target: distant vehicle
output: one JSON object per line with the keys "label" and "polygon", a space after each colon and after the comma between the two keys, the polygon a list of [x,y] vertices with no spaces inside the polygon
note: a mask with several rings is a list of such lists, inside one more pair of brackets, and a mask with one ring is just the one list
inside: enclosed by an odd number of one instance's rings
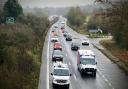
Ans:
{"label": "distant vehicle", "polygon": [[64,30],[64,27],[61,27],[61,30]]}
{"label": "distant vehicle", "polygon": [[65,38],[68,34],[68,32],[66,31],[64,31],[63,35]]}
{"label": "distant vehicle", "polygon": [[63,61],[63,52],[60,50],[54,50],[52,56],[52,61],[54,62],[59,61]]}
{"label": "distant vehicle", "polygon": [[56,29],[54,28],[53,27],[52,32],[56,32]]}
{"label": "distant vehicle", "polygon": [[84,73],[90,74],[90,73],[94,76],[92,77],[96,77],[96,73],[97,69],[96,67],[98,67],[96,65],[97,63],[95,59],[95,53],[94,55],[93,51],[89,50],[78,50],[77,64],[78,69],[80,72],[82,76]]}
{"label": "distant vehicle", "polygon": [[72,37],[69,35],[66,36],[66,41],[72,41]]}
{"label": "distant vehicle", "polygon": [[65,21],[61,21],[61,29],[64,29],[66,24]]}
{"label": "distant vehicle", "polygon": [[52,30],[52,32],[55,32],[55,30]]}
{"label": "distant vehicle", "polygon": [[57,32],[53,32],[52,35],[54,36],[58,36]]}
{"label": "distant vehicle", "polygon": [[59,38],[55,36],[51,38],[51,42],[58,42],[59,40]]}
{"label": "distant vehicle", "polygon": [[82,45],[89,45],[89,40],[87,39],[83,39],[82,41]]}
{"label": "distant vehicle", "polygon": [[76,50],[76,52],[79,48],[79,43],[73,42],[71,45],[71,50]]}
{"label": "distant vehicle", "polygon": [[65,31],[65,29],[63,28],[61,28],[62,33],[66,32]]}
{"label": "distant vehicle", "polygon": [[58,25],[56,24],[55,23],[54,28],[58,28]]}
{"label": "distant vehicle", "polygon": [[70,77],[71,75],[68,67],[67,64],[64,64],[60,62],[58,62],[54,64],[53,68],[53,72],[50,74],[54,77],[52,77],[52,82],[53,88],[57,88],[58,86],[58,89],[60,89],[60,87],[64,87],[64,89],[69,89],[70,85]]}
{"label": "distant vehicle", "polygon": [[60,42],[55,42],[54,45],[54,50],[62,50],[62,46]]}

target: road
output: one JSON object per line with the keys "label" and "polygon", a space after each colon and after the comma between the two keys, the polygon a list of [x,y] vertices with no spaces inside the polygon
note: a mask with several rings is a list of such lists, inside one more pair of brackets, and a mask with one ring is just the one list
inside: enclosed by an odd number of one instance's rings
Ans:
{"label": "road", "polygon": [[[93,78],[90,76],[81,77],[81,76],[78,70],[77,69],[77,52],[71,50],[70,46],[72,42],[67,42],[63,36],[62,32],[59,30],[58,29],[59,36],[58,36],[61,43],[62,43],[64,56],[64,62],[68,64],[69,67],[72,74],[71,79],[71,84],[70,89],[128,89],[128,76],[115,64],[111,61],[103,54],[98,50],[95,48],[90,44],[90,46],[84,46],[80,45],[80,48],[83,49],[89,49],[93,50],[96,56],[97,62],[98,63],[97,66],[98,71],[97,72],[96,78]],[[51,71],[52,64],[51,57],[53,50],[53,43],[50,42],[51,36],[51,31],[50,29],[47,35],[46,40],[43,51],[43,55],[41,68],[39,84],[39,89],[53,89],[52,86],[52,76],[49,74],[53,71]],[[81,39],[86,38],[86,36],[79,34],[72,30],[70,27],[66,26],[66,30],[72,35],[73,39],[73,41],[81,42]],[[95,43],[98,41],[94,39],[89,41],[91,42],[89,43]],[[51,28],[52,30],[52,27]]]}

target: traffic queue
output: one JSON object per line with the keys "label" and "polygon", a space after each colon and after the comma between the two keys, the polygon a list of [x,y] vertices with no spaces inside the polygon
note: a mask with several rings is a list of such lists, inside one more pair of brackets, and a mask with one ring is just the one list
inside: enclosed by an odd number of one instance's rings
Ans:
{"label": "traffic queue", "polygon": [[[64,21],[57,23],[56,23],[53,25],[51,33],[52,34],[51,41],[53,44],[52,61],[52,74],[51,72],[52,78],[52,82],[53,88],[58,87],[65,87],[65,89],[69,89],[70,85],[70,76],[73,74],[71,74],[69,69],[68,64],[64,63],[64,55],[62,43],[61,41],[60,43],[59,36],[60,35],[58,31],[62,31],[61,32],[65,38],[66,41],[71,41],[71,50],[73,51],[77,51],[77,66],[78,70],[82,76],[87,73],[93,75],[93,77],[96,77],[96,70],[97,72],[96,66],[97,62],[96,61],[95,55],[92,50],[80,49],[80,44],[79,46],[78,42],[73,42],[72,41],[74,39],[72,37],[67,30],[65,30],[66,23]],[[89,46],[89,40],[87,39],[83,39],[81,43],[81,45],[85,45]]]}

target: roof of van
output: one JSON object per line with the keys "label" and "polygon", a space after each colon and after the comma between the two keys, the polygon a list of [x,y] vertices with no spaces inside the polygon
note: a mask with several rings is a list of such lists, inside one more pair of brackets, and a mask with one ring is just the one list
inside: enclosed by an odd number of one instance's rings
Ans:
{"label": "roof of van", "polygon": [[53,64],[54,68],[68,68],[68,65],[64,63],[60,62],[56,62],[54,63]]}
{"label": "roof of van", "polygon": [[82,49],[78,50],[78,51],[81,56],[95,56],[94,52],[91,50],[85,50]]}

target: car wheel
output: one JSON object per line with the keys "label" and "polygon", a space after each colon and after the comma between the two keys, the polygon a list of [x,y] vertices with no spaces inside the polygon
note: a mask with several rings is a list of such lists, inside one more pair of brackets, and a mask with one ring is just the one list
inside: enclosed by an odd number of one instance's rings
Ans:
{"label": "car wheel", "polygon": [[94,77],[96,77],[96,72],[93,72],[92,75]]}

